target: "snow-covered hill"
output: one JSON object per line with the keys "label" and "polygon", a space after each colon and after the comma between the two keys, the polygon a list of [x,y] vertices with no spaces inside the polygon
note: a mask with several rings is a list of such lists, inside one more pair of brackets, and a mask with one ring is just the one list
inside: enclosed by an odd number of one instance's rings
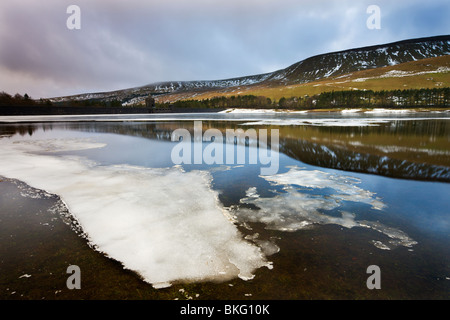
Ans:
{"label": "snow-covered hill", "polygon": [[354,49],[315,56],[304,60],[294,64],[285,69],[274,72],[267,80],[278,81],[285,83],[303,83],[345,74],[352,72],[383,67],[395,65],[407,62],[446,55],[450,54],[450,36],[445,36],[407,40],[388,44]]}
{"label": "snow-covered hill", "polygon": [[140,87],[108,92],[83,94],[50,99],[54,102],[72,100],[98,100],[109,101],[116,100],[121,101],[122,105],[141,104],[148,95],[157,95],[197,91],[202,92],[211,89],[219,89],[253,85],[257,84],[272,85],[305,83],[331,77],[335,77],[357,71],[390,66],[412,61],[441,56],[450,54],[450,35],[406,40],[398,42],[381,45],[359,48],[318,55],[298,62],[284,69],[269,73],[221,80],[191,81],[171,81],[155,83]]}

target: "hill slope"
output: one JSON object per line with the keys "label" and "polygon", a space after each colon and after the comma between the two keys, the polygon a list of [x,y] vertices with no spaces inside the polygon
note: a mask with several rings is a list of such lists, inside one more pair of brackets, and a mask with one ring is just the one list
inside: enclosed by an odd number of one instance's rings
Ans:
{"label": "hill slope", "polygon": [[277,80],[285,84],[296,83],[303,83],[340,75],[346,74],[357,71],[397,65],[402,63],[446,55],[450,54],[450,36],[435,37],[415,39],[408,40],[382,45],[366,47],[325,54],[320,55],[309,58],[292,65],[283,70],[277,71],[267,78],[268,81]]}
{"label": "hill slope", "polygon": [[450,55],[450,35],[406,40],[387,44],[353,49],[318,55],[298,62],[284,69],[264,74],[229,79],[209,81],[193,81],[163,82],[151,84],[140,87],[108,92],[83,94],[66,97],[52,98],[53,102],[72,100],[86,100],[90,99],[107,101],[118,100],[124,105],[143,103],[144,98],[151,94],[164,101],[172,101],[183,98],[190,98],[199,96],[209,96],[213,93],[226,92],[237,88],[241,91],[258,90],[283,86],[304,84],[338,77],[361,71],[382,68],[432,58]]}
{"label": "hill slope", "polygon": [[199,100],[211,98],[219,96],[247,95],[264,96],[273,100],[278,100],[283,97],[287,98],[292,97],[301,97],[307,95],[311,96],[322,92],[356,90],[371,90],[376,91],[450,87],[450,55],[403,63],[397,65],[359,71],[353,72],[338,76],[332,76],[308,82],[285,84],[281,83],[268,85],[261,83],[250,86],[244,86],[221,89],[209,90],[201,92],[175,92],[169,95],[161,96],[160,102],[169,102],[194,98]]}

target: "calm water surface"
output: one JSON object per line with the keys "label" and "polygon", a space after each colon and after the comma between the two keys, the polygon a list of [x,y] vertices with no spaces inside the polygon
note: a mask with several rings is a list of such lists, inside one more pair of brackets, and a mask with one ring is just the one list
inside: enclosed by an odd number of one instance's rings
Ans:
{"label": "calm water surface", "polygon": [[[450,290],[450,205],[450,118],[447,113],[427,113],[400,114],[323,113],[317,114],[210,114],[44,117],[3,117],[0,126],[2,161],[0,189],[0,231],[1,251],[0,295],[2,299],[358,299],[448,299]],[[259,150],[249,142],[233,147],[236,155],[241,149],[246,155],[245,163],[204,164],[174,164],[172,150],[181,143],[171,141],[171,134],[182,127],[194,137],[194,121],[201,121],[202,132],[212,128],[226,136],[226,129],[267,129],[269,133],[279,132],[278,171],[270,175],[261,175],[262,163],[249,164],[249,155]],[[78,265],[82,272],[82,290],[69,290],[66,286],[68,265]],[[378,265],[381,271],[381,289],[367,289],[369,265]],[[217,150],[226,150],[226,144],[202,141],[201,150],[215,145]],[[203,215],[209,211],[223,213],[225,223]],[[140,260],[132,257],[146,255]]]}

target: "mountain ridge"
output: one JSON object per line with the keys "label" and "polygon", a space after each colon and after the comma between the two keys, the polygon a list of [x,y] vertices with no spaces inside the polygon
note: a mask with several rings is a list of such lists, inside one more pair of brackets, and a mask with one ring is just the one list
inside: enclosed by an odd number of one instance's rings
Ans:
{"label": "mountain ridge", "polygon": [[383,44],[354,48],[316,55],[297,62],[285,68],[267,73],[217,80],[171,81],[157,82],[137,87],[106,92],[88,93],[63,97],[50,98],[51,102],[58,102],[70,100],[101,100],[106,101],[119,100],[123,106],[141,104],[147,96],[154,95],[155,97],[185,92],[203,92],[215,89],[223,89],[244,86],[263,85],[268,86],[300,84],[343,75],[357,71],[372,69],[395,65],[407,62],[446,55],[450,55],[450,35],[435,36],[409,39]]}
{"label": "mountain ridge", "polygon": [[[443,36],[439,36],[410,39],[383,44],[349,49],[316,55],[293,64],[284,69],[274,72],[274,74],[281,73],[283,78],[286,78],[286,73],[294,74],[294,77],[300,78],[297,71],[299,67],[307,65],[306,71],[304,67],[300,72],[313,72],[318,70],[316,64],[318,59],[322,62],[320,66],[327,65],[326,60],[340,55],[345,60],[349,59],[353,61],[352,66],[338,72],[342,68],[337,68],[339,65],[333,67],[328,64],[328,68],[322,68],[326,72],[322,75],[317,71],[314,79],[306,77],[304,82],[344,74],[351,72],[374,68],[378,68],[427,58],[450,54],[450,35]],[[365,55],[364,59],[354,59],[353,55],[359,54]],[[425,43],[434,43],[434,45],[426,47],[419,47]],[[420,49],[427,49],[424,55]],[[439,44],[443,47],[438,48],[434,47]],[[359,66],[354,64],[354,62],[360,62]],[[370,57],[374,61],[368,61]],[[408,60],[407,54],[411,55]],[[399,53],[402,48],[403,52]],[[345,63],[341,61],[342,65]],[[286,80],[293,80],[289,78]]]}

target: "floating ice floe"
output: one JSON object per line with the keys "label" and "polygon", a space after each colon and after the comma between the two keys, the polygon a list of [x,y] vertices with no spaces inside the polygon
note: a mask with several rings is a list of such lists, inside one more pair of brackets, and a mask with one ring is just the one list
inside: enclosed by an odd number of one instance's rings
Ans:
{"label": "floating ice floe", "polygon": [[[327,211],[339,209],[344,201],[368,204],[375,210],[382,210],[387,206],[373,193],[356,186],[361,182],[356,178],[314,170],[307,170],[303,168],[293,167],[288,172],[269,176],[261,176],[273,185],[282,186],[284,192],[278,192],[272,197],[260,197],[255,187],[249,188],[245,198],[241,199],[242,204],[253,205],[258,209],[253,209],[246,206],[233,208],[233,213],[239,221],[246,221],[264,223],[270,229],[285,231],[294,231],[310,227],[315,224],[335,224],[346,228],[361,227],[378,231],[389,238],[388,244],[384,244],[379,241],[373,243],[377,248],[388,249],[401,245],[409,248],[417,243],[406,234],[400,230],[386,226],[378,222],[370,221],[357,221],[355,214],[342,210],[340,212],[341,216],[327,214]],[[326,196],[321,193],[325,189],[331,190]]]}
{"label": "floating ice floe", "polygon": [[45,190],[50,193],[59,195],[79,224],[87,241],[92,247],[123,264],[124,268],[135,271],[147,282],[158,288],[168,286],[177,281],[224,281],[238,277],[245,280],[253,278],[255,270],[262,267],[271,267],[260,247],[244,239],[219,203],[217,193],[211,189],[211,175],[205,171],[185,172],[178,167],[156,169],[124,165],[101,166],[84,158],[55,156],[54,151],[67,150],[72,146],[78,150],[84,148],[103,147],[104,143],[74,139],[50,140],[52,153],[41,154],[46,151],[46,141],[11,141],[3,138],[0,142],[0,174],[23,181],[32,187]]}

